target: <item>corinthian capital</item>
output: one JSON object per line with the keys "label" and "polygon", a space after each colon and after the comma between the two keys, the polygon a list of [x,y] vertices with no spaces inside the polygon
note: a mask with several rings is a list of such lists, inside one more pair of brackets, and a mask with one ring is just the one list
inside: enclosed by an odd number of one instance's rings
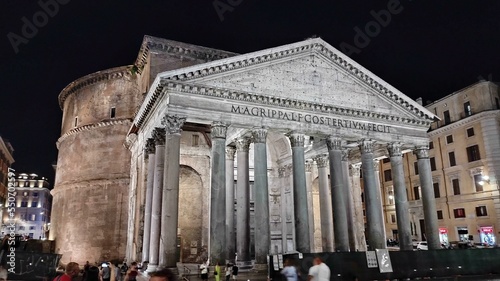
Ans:
{"label": "corinthian capital", "polygon": [[341,161],[348,161],[349,159],[349,153],[350,149],[342,149],[342,156]]}
{"label": "corinthian capital", "polygon": [[387,149],[389,153],[390,158],[391,157],[402,156],[401,147],[401,143],[397,142],[392,142],[394,143],[390,143],[387,145]]}
{"label": "corinthian capital", "polygon": [[237,151],[249,152],[249,148],[250,142],[248,138],[238,138],[240,139],[236,139],[235,142]]}
{"label": "corinthian capital", "polygon": [[342,142],[341,138],[336,137],[332,136],[328,136],[326,140],[327,147],[329,151],[332,150],[341,150],[342,148]]}
{"label": "corinthian capital", "polygon": [[323,168],[327,167],[328,163],[328,156],[323,154],[324,155],[319,155],[313,158],[315,159],[312,160],[316,161],[318,168]]}
{"label": "corinthian capital", "polygon": [[429,147],[427,146],[417,146],[414,151],[417,156],[417,159],[425,159],[429,158]]}
{"label": "corinthian capital", "polygon": [[152,136],[156,145],[165,145],[166,135],[165,128],[160,128],[158,127],[154,129],[152,133]]}
{"label": "corinthian capital", "polygon": [[226,138],[227,129],[227,125],[223,123],[218,122],[214,122],[211,127],[211,138],[213,139],[217,138],[224,139]]}
{"label": "corinthian capital", "polygon": [[165,126],[165,130],[166,129],[168,134],[179,134],[182,132],[181,128],[187,119],[184,117],[180,117],[176,115],[172,115],[166,114],[162,119],[161,124]]}
{"label": "corinthian capital", "polygon": [[358,177],[360,177],[360,173],[361,163],[358,163],[350,165],[350,172],[351,176]]}
{"label": "corinthian capital", "polygon": [[290,141],[292,147],[304,147],[304,134],[296,133],[289,133],[287,135]]}
{"label": "corinthian capital", "polygon": [[147,155],[156,153],[155,152],[155,140],[152,138],[148,138],[146,141],[145,150],[145,154]]}
{"label": "corinthian capital", "polygon": [[235,157],[236,147],[232,146],[226,146],[225,150],[226,154],[226,159],[230,160],[234,160]]}
{"label": "corinthian capital", "polygon": [[252,134],[254,142],[257,143],[266,143],[267,135],[267,129],[261,128],[257,129],[252,130]]}
{"label": "corinthian capital", "polygon": [[306,160],[305,165],[305,171],[308,172],[312,172],[312,170],[313,162],[310,160]]}
{"label": "corinthian capital", "polygon": [[361,153],[373,153],[373,150],[375,141],[368,139],[363,139],[358,142],[358,143]]}

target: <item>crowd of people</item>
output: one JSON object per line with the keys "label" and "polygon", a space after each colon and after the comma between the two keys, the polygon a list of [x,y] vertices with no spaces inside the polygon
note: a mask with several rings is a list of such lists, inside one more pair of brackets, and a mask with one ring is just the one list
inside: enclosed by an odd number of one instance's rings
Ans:
{"label": "crowd of people", "polygon": [[[330,279],[331,272],[330,268],[326,265],[320,257],[315,257],[313,260],[313,266],[309,268],[307,279],[307,281],[329,281]],[[293,260],[289,259],[285,259],[284,266],[280,273],[286,278],[286,281],[294,281],[303,280],[301,277],[299,272],[294,264]]]}
{"label": "crowd of people", "polygon": [[[116,263],[111,263],[107,262],[92,265],[87,261],[82,270],[79,264],[74,262],[68,263],[65,267],[64,273],[57,276],[52,281],[129,281],[136,281],[139,273],[137,262],[131,262],[130,267],[124,262],[121,267]],[[167,269],[159,269],[159,270],[149,273],[149,281],[176,281],[175,276],[171,270]]]}

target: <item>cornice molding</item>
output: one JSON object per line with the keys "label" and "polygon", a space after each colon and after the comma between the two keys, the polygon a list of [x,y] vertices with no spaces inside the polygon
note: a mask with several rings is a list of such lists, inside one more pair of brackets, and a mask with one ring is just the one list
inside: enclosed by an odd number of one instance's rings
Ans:
{"label": "cornice molding", "polygon": [[131,119],[125,118],[123,119],[116,119],[98,122],[96,123],[84,125],[70,130],[65,133],[57,140],[56,145],[58,149],[61,142],[62,142],[68,137],[72,135],[97,128],[118,125],[130,125],[132,121]]}
{"label": "cornice molding", "polygon": [[103,81],[107,81],[116,79],[120,79],[126,77],[130,78],[132,75],[131,68],[133,67],[129,65],[130,66],[125,66],[113,68],[106,70],[100,71],[87,75],[76,80],[67,85],[61,92],[58,97],[60,108],[64,110],[64,103],[68,96],[80,90]]}
{"label": "cornice molding", "polygon": [[444,133],[446,133],[452,130],[462,128],[468,124],[488,117],[499,118],[500,116],[500,110],[487,110],[489,111],[484,111],[470,116],[447,125],[433,130],[427,133],[429,137],[434,137]]}

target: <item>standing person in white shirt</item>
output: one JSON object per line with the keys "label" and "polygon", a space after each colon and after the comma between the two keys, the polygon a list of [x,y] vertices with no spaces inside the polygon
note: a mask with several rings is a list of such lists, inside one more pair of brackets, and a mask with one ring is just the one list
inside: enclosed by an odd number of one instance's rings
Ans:
{"label": "standing person in white shirt", "polygon": [[313,261],[314,266],[313,266],[309,269],[308,276],[308,281],[330,281],[330,277],[331,273],[330,268],[324,263],[320,257],[315,257]]}

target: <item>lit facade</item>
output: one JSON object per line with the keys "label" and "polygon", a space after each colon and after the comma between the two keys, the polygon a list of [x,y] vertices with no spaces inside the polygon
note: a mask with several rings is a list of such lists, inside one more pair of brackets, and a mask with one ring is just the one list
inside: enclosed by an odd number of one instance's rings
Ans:
{"label": "lit facade", "polygon": [[[433,123],[428,133],[430,141],[429,152],[441,242],[462,241],[471,240],[476,243],[498,244],[500,225],[500,203],[499,190],[500,164],[500,131],[499,126],[500,106],[498,86],[490,82],[479,82],[426,105],[428,110],[442,119]],[[415,240],[425,240],[425,233],[421,197],[422,199],[415,154],[407,153],[404,158],[406,186],[410,209],[412,235]],[[383,188],[387,237],[397,238],[396,215],[390,161],[382,160],[380,177]]]}
{"label": "lit facade", "polygon": [[[18,173],[15,180],[16,196],[15,220],[16,228],[15,233],[25,236],[28,236],[32,239],[44,239],[48,238],[48,233],[50,226],[51,194],[50,196],[49,184],[46,178],[34,174]],[[10,219],[4,208],[2,233],[6,234],[9,230],[5,229],[5,225]]]}

